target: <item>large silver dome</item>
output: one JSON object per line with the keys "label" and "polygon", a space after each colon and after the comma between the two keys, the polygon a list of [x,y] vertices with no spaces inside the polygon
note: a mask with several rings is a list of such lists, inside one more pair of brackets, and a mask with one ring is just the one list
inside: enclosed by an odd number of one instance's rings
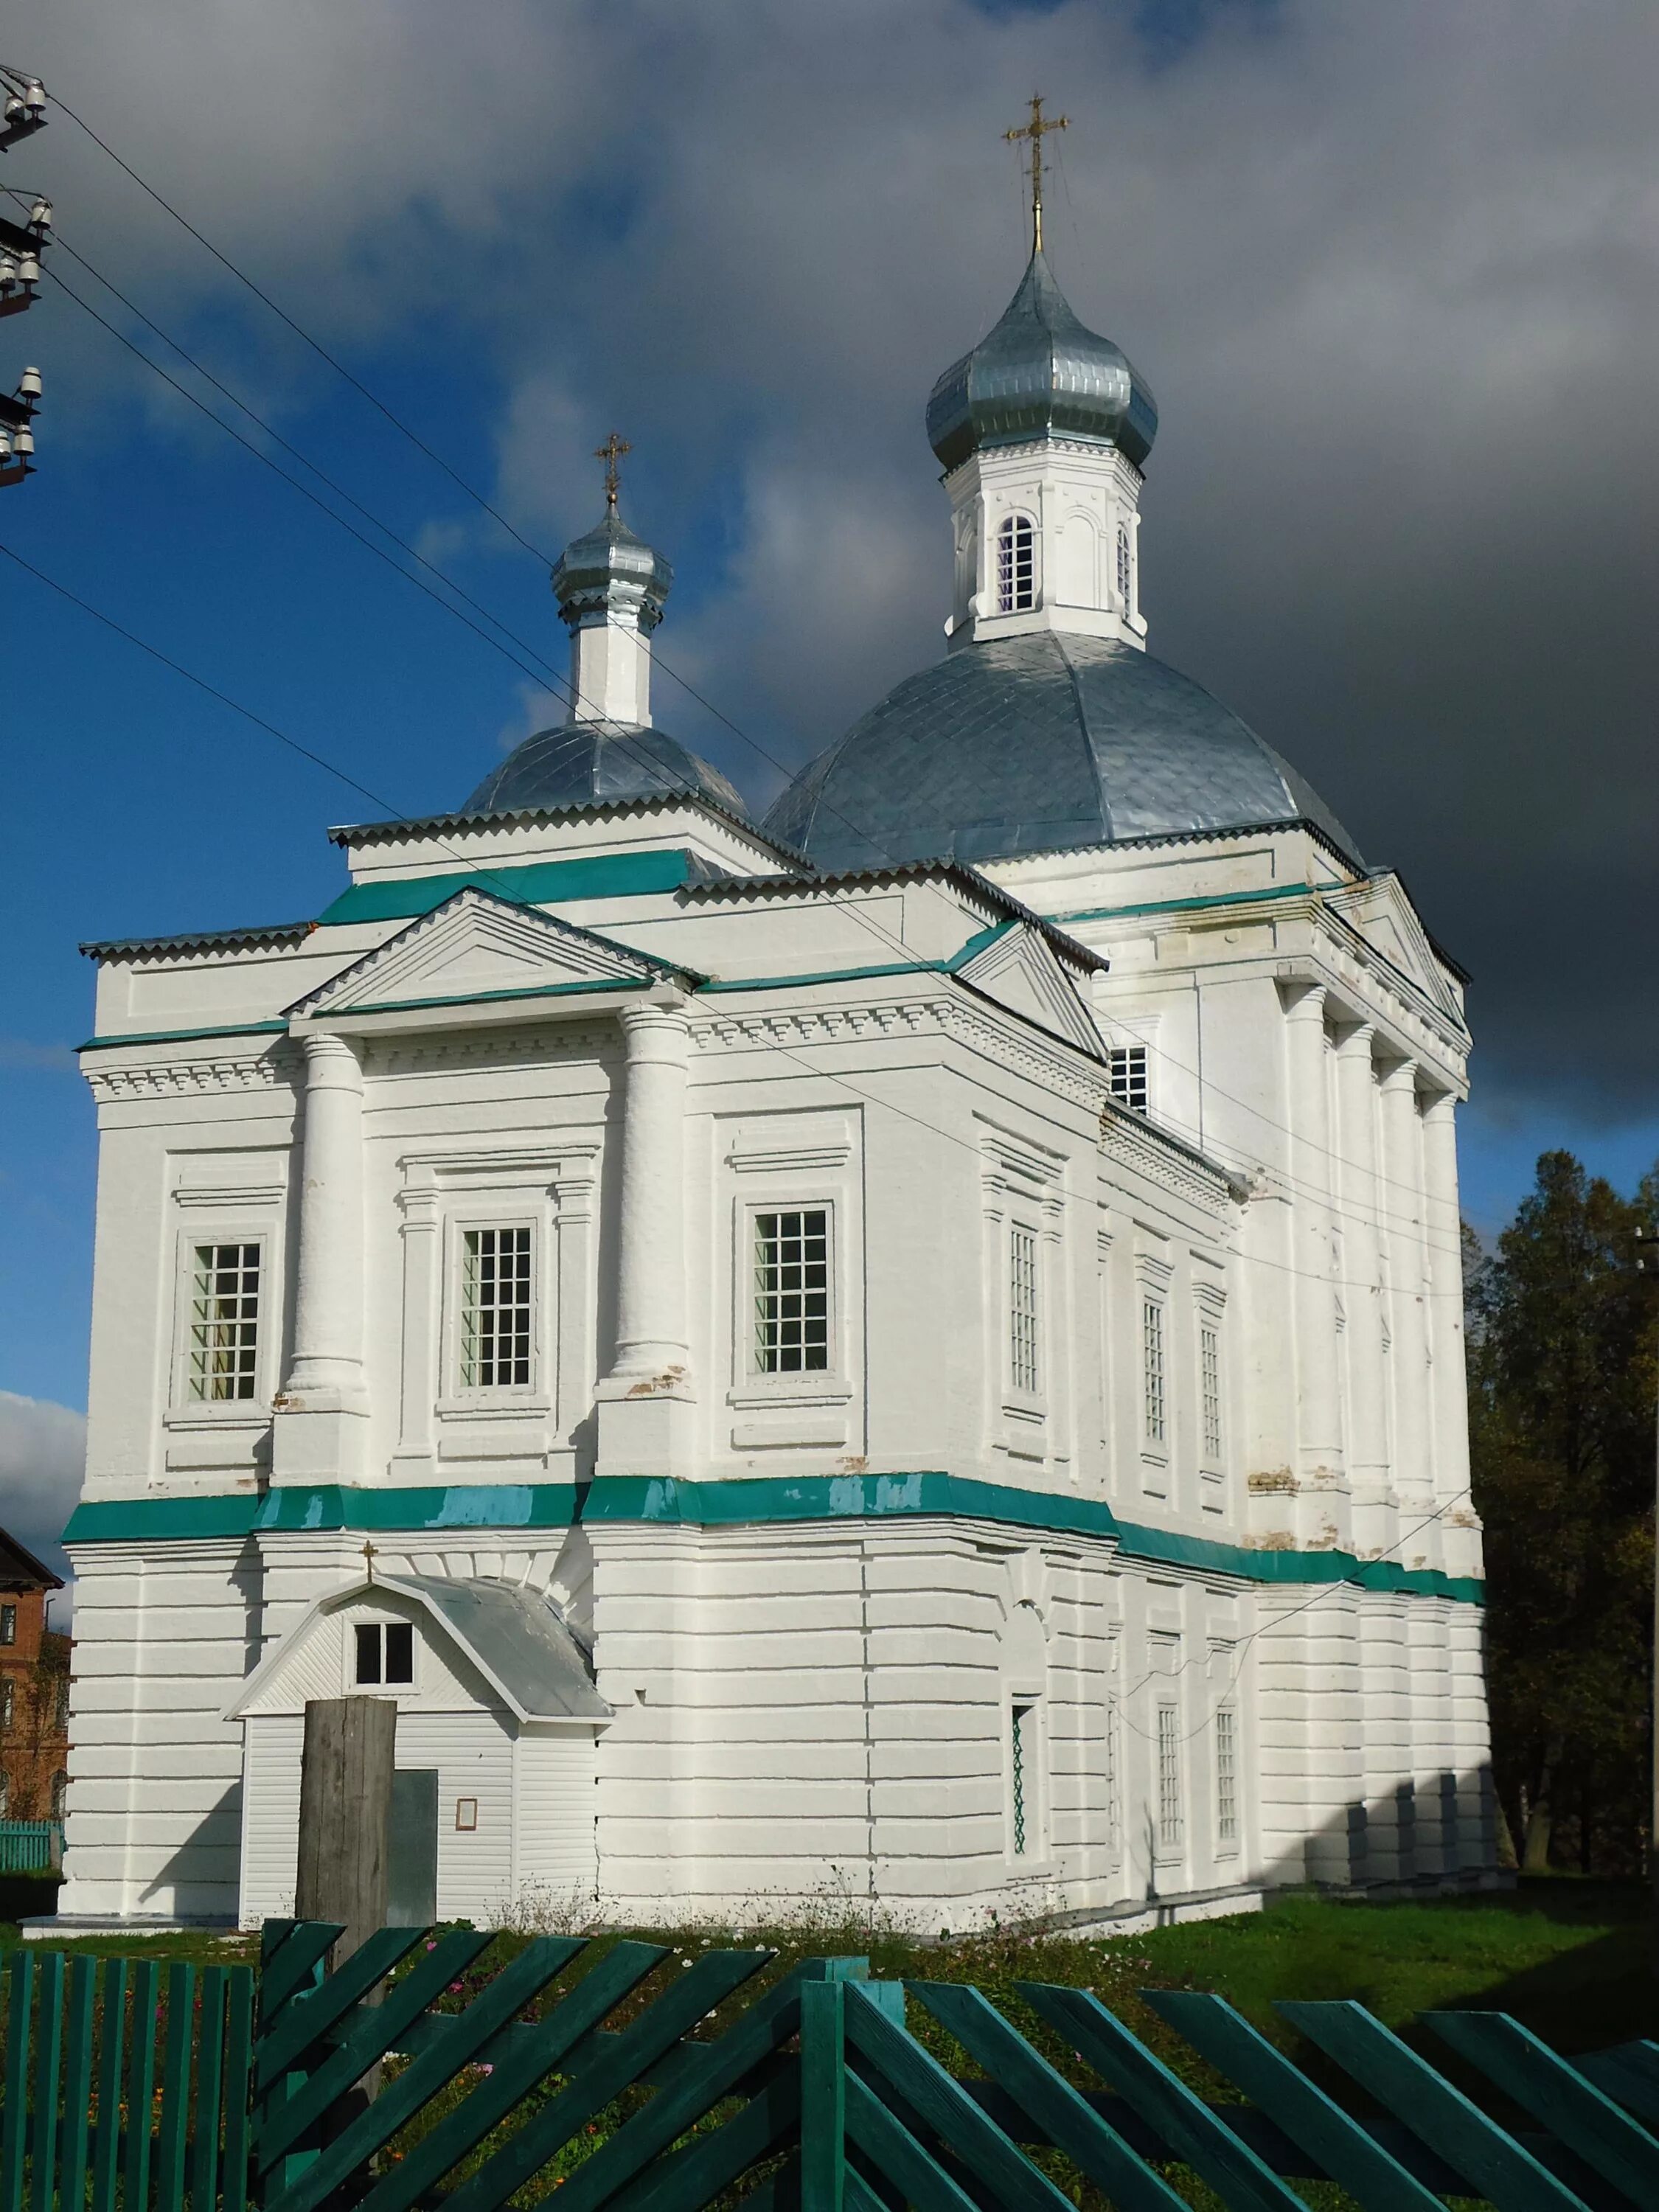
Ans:
{"label": "large silver dome", "polygon": [[828,871],[948,858],[973,861],[1024,853],[1310,819],[1355,861],[1358,850],[1341,823],[1293,769],[1241,720],[1195,683],[1135,647],[1080,635],[1043,633],[973,644],[905,680],[799,775],[767,815],[764,829]]}

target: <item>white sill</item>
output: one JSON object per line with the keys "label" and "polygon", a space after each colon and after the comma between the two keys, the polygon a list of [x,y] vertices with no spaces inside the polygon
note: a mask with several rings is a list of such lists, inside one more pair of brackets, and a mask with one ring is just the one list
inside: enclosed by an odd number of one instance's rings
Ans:
{"label": "white sill", "polygon": [[549,1416],[552,1410],[552,1400],[543,1394],[481,1391],[474,1395],[439,1399],[434,1404],[434,1413],[440,1419],[512,1419]]}
{"label": "white sill", "polygon": [[726,1403],[735,1409],[775,1407],[783,1405],[846,1405],[854,1396],[853,1387],[844,1376],[832,1372],[787,1372],[775,1376],[750,1376],[727,1391]]}
{"label": "white sill", "polygon": [[227,1426],[263,1427],[270,1424],[273,1413],[267,1400],[258,1397],[238,1400],[189,1401],[170,1407],[163,1416],[164,1425],[170,1431],[212,1431]]}

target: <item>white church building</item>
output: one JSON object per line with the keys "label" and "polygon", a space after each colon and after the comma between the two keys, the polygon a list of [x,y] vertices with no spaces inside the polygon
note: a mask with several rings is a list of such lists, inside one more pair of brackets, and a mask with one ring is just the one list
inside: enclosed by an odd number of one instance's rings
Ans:
{"label": "white church building", "polygon": [[314,921],[98,944],[96,1031],[83,1054],[100,1128],[88,1479],[67,1536],[78,1579],[64,1914],[84,1921],[244,1923],[292,1910],[305,1703],[355,1694],[397,1703],[396,1911],[489,1922],[556,1902],[635,1922],[777,1916],[842,1894],[937,1928],[1033,1912],[1085,1917],[1237,1910],[1278,1884],[1429,1889],[1494,1880],[1479,1525],[1468,1499],[1455,1121],[1469,1047],[1460,970],[1320,798],[1241,720],[1147,651],[1137,533],[1156,410],[1124,354],[1077,321],[1039,249],[1002,320],[935,386],[927,420],[953,518],[954,573],[945,657],[890,691],[756,820],[726,779],[653,725],[650,663],[672,572],[611,508],[553,571],[573,654],[570,720],[523,743],[453,813],[334,830],[349,880]]}

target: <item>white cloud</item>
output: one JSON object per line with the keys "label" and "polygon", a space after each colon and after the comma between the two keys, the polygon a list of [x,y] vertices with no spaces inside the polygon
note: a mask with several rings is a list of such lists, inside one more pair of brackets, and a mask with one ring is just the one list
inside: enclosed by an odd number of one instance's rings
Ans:
{"label": "white cloud", "polygon": [[[58,1540],[80,1496],[86,1455],[86,1423],[84,1415],[57,1403],[0,1389],[0,1525],[67,1580],[71,1569]],[[61,1618],[61,1601],[55,1601],[54,1619]]]}

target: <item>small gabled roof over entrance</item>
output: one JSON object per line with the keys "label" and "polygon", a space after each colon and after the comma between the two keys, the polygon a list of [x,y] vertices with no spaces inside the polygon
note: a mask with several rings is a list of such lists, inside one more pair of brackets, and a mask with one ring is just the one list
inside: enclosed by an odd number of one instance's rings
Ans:
{"label": "small gabled roof over entrance", "polygon": [[692,984],[702,978],[610,939],[473,886],[467,886],[285,1010],[291,1018],[319,1018],[458,1005],[503,997],[653,988],[665,983]]}
{"label": "small gabled roof over entrance", "polygon": [[320,1596],[245,1680],[226,1718],[241,1719],[277,1684],[290,1663],[299,1659],[310,1630],[319,1619],[364,1597],[382,1601],[398,1596],[411,1601],[473,1667],[519,1721],[610,1721],[613,1711],[596,1689],[587,1654],[551,1600],[534,1589],[499,1581],[375,1574]]}

